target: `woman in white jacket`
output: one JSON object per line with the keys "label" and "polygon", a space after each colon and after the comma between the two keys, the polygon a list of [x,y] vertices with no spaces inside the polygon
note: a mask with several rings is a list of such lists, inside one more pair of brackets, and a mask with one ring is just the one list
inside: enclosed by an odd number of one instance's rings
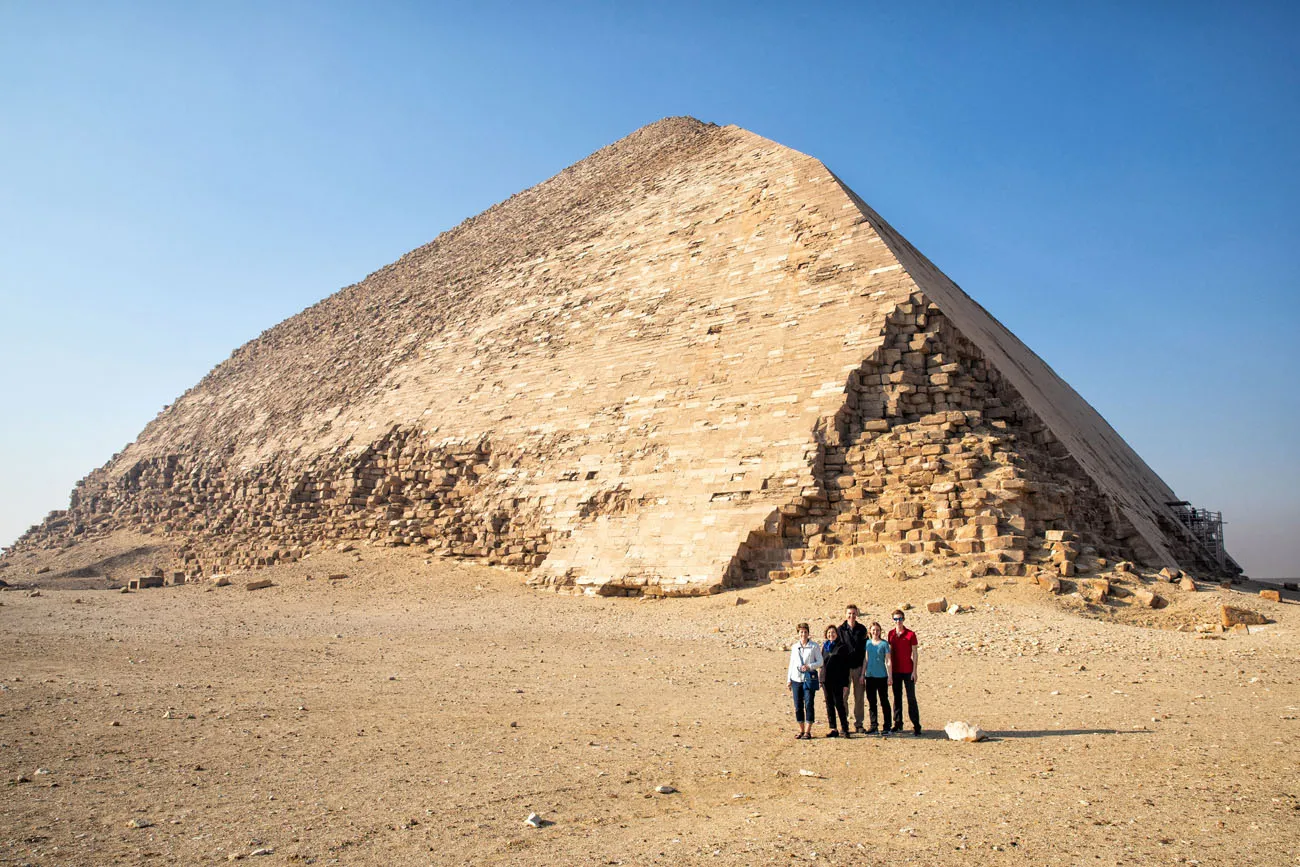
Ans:
{"label": "woman in white jacket", "polygon": [[796,719],[801,728],[795,739],[811,739],[811,729],[815,721],[815,696],[819,686],[817,673],[823,662],[820,644],[809,640],[810,630],[807,622],[798,624],[797,629],[799,640],[792,646],[788,670],[789,687],[794,699]]}

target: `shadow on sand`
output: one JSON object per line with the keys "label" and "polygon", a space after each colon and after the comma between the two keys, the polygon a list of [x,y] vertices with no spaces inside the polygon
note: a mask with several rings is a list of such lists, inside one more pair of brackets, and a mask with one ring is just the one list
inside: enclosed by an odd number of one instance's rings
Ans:
{"label": "shadow on sand", "polygon": [[1153,733],[1146,730],[1087,729],[1086,729],[1057,729],[1053,730],[1021,730],[991,731],[985,732],[990,740],[1065,736],[1104,735],[1148,735]]}

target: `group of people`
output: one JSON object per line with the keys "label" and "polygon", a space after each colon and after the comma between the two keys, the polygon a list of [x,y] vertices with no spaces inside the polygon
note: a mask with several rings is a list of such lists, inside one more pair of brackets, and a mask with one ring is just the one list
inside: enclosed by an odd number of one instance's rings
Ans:
{"label": "group of people", "polygon": [[[853,694],[855,732],[859,734],[879,734],[883,737],[903,729],[903,695],[905,691],[908,713],[914,736],[922,735],[915,692],[919,658],[919,644],[916,634],[905,625],[905,613],[901,610],[892,611],[893,628],[884,639],[878,621],[866,626],[860,622],[858,606],[851,604],[846,607],[845,621],[838,626],[827,625],[822,642],[811,639],[808,622],[797,624],[798,639],[791,648],[788,675],[799,730],[796,739],[811,739],[815,716],[815,697],[818,690],[823,691],[829,726],[828,737],[850,737],[847,706],[850,688]],[[864,694],[869,704],[870,728],[864,727]],[[892,716],[889,694],[892,688],[893,699]]]}

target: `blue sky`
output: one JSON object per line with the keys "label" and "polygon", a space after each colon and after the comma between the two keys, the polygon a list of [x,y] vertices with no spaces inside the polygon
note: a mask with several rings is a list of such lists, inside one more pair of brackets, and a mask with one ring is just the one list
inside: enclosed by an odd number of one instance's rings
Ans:
{"label": "blue sky", "polygon": [[553,4],[0,2],[0,524],[1,545],[65,502],[75,481],[119,451],[160,410],[246,340],[476,213],[654,119],[681,114],[742,126],[819,158],[1091,401],[1182,498],[1226,512],[1228,548],[1256,578],[1300,575],[1300,395],[1295,330],[1300,321],[1300,62],[1294,49],[1300,6],[1287,3],[557,3]]}

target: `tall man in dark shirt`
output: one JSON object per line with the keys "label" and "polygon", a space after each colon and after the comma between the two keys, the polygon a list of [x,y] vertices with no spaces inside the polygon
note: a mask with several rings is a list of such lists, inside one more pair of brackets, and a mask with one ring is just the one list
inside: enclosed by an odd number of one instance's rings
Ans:
{"label": "tall man in dark shirt", "polygon": [[[849,650],[850,683],[853,694],[853,708],[856,733],[865,733],[864,722],[865,689],[864,668],[866,645],[869,638],[867,628],[858,621],[859,609],[855,604],[849,604],[846,608],[846,620],[838,627],[839,639]],[[844,702],[848,703],[847,688]]]}
{"label": "tall man in dark shirt", "polygon": [[915,633],[904,625],[904,611],[895,610],[892,615],[895,626],[889,633],[888,640],[891,647],[891,661],[893,669],[893,732],[902,731],[902,692],[906,690],[909,717],[913,727],[914,736],[921,736],[922,732],[915,692],[919,659],[919,642]]}

